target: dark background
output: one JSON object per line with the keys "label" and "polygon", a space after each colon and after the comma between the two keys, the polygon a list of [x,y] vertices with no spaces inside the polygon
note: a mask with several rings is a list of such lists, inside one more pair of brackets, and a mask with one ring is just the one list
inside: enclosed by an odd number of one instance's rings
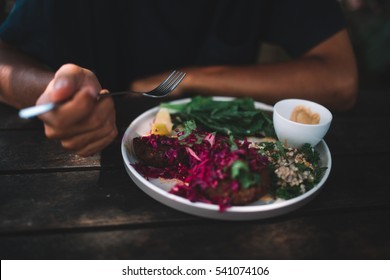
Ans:
{"label": "dark background", "polygon": [[[358,63],[360,88],[363,89],[377,90],[382,92],[390,90],[390,0],[339,0],[343,9],[348,23],[348,27]],[[273,46],[263,45],[262,51],[260,57],[260,62],[269,62],[275,60],[279,60],[288,59],[287,55],[281,50]]]}
{"label": "dark background", "polygon": [[[385,91],[390,89],[390,0],[339,0],[341,6],[342,6],[349,25],[349,29],[358,62],[360,77],[360,89],[373,89],[381,91]],[[276,47],[269,45],[263,45],[259,54],[259,62],[268,62],[278,60],[278,61],[289,58],[283,51]],[[4,20],[8,13],[12,8],[14,0],[0,0],[0,23]]]}

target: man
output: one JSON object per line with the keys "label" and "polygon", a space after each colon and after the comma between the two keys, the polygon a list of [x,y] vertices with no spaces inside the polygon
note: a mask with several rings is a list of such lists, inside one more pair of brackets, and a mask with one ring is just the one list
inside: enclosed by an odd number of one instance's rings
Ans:
{"label": "man", "polygon": [[[68,100],[66,104],[54,111],[41,115],[47,137],[61,140],[63,147],[74,151],[82,156],[88,156],[106,147],[117,135],[115,124],[115,109],[111,98],[96,99],[96,95],[104,88],[113,91],[129,88],[137,90],[149,90],[162,81],[172,69],[177,68],[188,74],[175,92],[176,96],[190,91],[201,94],[232,96],[250,96],[260,101],[272,104],[280,99],[293,97],[314,100],[334,110],[347,110],[353,106],[356,98],[357,74],[354,56],[340,8],[336,0],[264,0],[252,1],[206,0],[202,1],[102,0],[93,1],[83,0],[52,1],[46,0],[19,0],[15,5],[9,16],[0,29],[0,101],[18,108],[54,101]],[[285,62],[270,64],[255,64],[259,42],[267,42],[282,46],[293,59]]]}

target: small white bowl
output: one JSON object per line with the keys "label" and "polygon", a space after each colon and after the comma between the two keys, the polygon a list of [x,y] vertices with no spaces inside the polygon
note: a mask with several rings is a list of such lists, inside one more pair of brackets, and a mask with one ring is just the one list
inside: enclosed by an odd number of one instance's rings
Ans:
{"label": "small white bowl", "polygon": [[[283,143],[287,142],[287,145],[298,148],[300,148],[303,144],[308,143],[314,147],[321,141],[326,134],[330,126],[332,119],[332,113],[325,107],[317,103],[308,100],[300,99],[286,99],[278,102],[274,105],[273,115],[273,119],[275,131],[278,138]],[[309,109],[314,113],[318,113],[320,116],[320,120],[318,124],[305,124],[290,120],[291,115],[295,107],[300,106],[301,105]]]}

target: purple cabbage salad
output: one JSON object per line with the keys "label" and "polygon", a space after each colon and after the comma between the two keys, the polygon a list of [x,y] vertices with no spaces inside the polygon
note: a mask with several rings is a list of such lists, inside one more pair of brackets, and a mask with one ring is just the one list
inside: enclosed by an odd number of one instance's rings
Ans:
{"label": "purple cabbage salad", "polygon": [[[166,151],[164,155],[167,160],[172,164],[162,167],[154,167],[138,162],[133,165],[135,169],[147,178],[154,178],[177,179],[181,180],[169,191],[172,193],[188,199],[193,202],[202,202],[215,204],[219,205],[221,212],[231,205],[231,197],[224,195],[219,195],[211,196],[207,195],[207,188],[216,189],[221,181],[229,182],[232,194],[236,192],[240,189],[245,189],[259,184],[261,179],[260,172],[268,166],[268,158],[258,153],[258,149],[250,147],[251,143],[245,140],[239,140],[221,134],[208,132],[201,129],[197,128],[194,122],[190,121],[185,123],[186,129],[177,132],[177,137],[166,137],[153,134],[141,137],[141,141],[151,146],[155,149],[159,149],[159,145],[164,145],[168,144],[171,148]],[[187,155],[186,160],[177,161],[178,155],[184,151]]]}

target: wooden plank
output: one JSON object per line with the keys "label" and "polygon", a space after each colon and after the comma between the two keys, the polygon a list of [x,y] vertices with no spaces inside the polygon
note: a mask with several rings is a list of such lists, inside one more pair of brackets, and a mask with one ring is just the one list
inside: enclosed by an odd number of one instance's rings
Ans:
{"label": "wooden plank", "polygon": [[353,118],[335,118],[332,123],[327,135],[325,137],[325,141],[328,145],[333,156],[334,155],[368,155],[388,153],[390,152],[390,145],[388,144],[388,140],[384,135],[390,132],[389,125],[390,117],[373,117],[369,118],[361,117],[357,117]]}
{"label": "wooden plank", "polygon": [[[0,175],[0,232],[10,232],[54,230],[128,225],[132,226],[175,221],[188,221],[202,219],[179,212],[163,205],[143,193],[131,180],[123,167],[115,170],[61,172],[29,174]],[[355,209],[373,209],[390,207],[390,189],[387,184],[383,184],[387,179],[386,164],[388,160],[387,156],[380,157],[339,157],[334,159],[330,176],[322,189],[314,199],[302,208],[285,216],[285,220],[295,216],[307,215],[309,213],[317,213],[340,212]]]}
{"label": "wooden plank", "polygon": [[2,130],[17,129],[42,129],[42,125],[40,121],[36,119],[28,120],[20,119],[18,115],[18,110],[9,106],[0,103],[0,131]]}
{"label": "wooden plank", "polygon": [[[122,158],[120,152],[120,148],[121,138],[125,129],[131,121],[139,113],[147,109],[156,105],[157,101],[149,102],[135,102],[127,101],[117,104],[120,114],[120,132],[117,139],[107,149],[102,152],[101,157],[99,155],[87,158],[76,157],[73,153],[63,150],[58,142],[46,139],[43,133],[41,126],[37,126],[37,130],[26,129],[22,129],[23,125],[16,130],[0,130],[0,173],[15,172],[19,170],[50,170],[62,168],[71,168],[100,167],[100,164],[109,167],[119,167],[122,163]],[[342,154],[346,155],[363,154],[389,153],[390,149],[387,139],[383,136],[388,128],[390,117],[384,117],[372,116],[369,118],[358,116],[353,118],[339,117],[335,116],[330,130],[325,139],[333,155]],[[0,105],[9,111],[15,109]],[[8,127],[6,118],[2,123]],[[9,112],[4,116],[10,116]],[[139,109],[133,110],[136,106]]]}
{"label": "wooden plank", "polygon": [[145,102],[141,102],[137,98],[135,102],[124,98],[128,102],[116,102],[120,112],[118,123],[119,130],[119,134],[113,143],[98,155],[86,158],[79,157],[72,153],[63,149],[58,141],[48,140],[45,136],[43,131],[41,122],[37,119],[29,120],[21,120],[16,116],[17,111],[0,103],[0,118],[3,122],[0,122],[0,173],[15,172],[22,170],[29,172],[35,170],[57,170],[61,168],[72,169],[70,168],[102,167],[122,166],[122,158],[120,148],[121,138],[124,132],[121,128],[126,128],[134,118],[146,110],[158,104],[156,100]]}
{"label": "wooden plank", "polygon": [[[356,106],[352,109],[346,112],[334,113],[334,116],[338,118],[349,118],[358,116],[363,117],[377,117],[379,116],[390,117],[390,110],[388,110],[388,104],[390,104],[390,92],[385,90],[371,90],[363,89],[360,90]],[[117,114],[118,126],[125,128],[130,124],[132,120],[145,111],[160,104],[160,102],[168,102],[172,100],[168,98],[160,99],[156,99],[119,96],[114,98]],[[0,103],[0,130],[7,129],[20,129],[33,128],[40,129],[42,126],[40,121],[36,119],[32,120],[21,120],[18,116],[18,110],[15,109]],[[190,97],[194,95],[190,95],[185,97]]]}
{"label": "wooden plank", "polygon": [[[55,141],[46,139],[42,131],[28,130],[25,131],[17,130],[15,131],[0,131],[0,173],[13,172],[20,170],[40,170],[64,168],[93,167],[100,167],[101,164],[107,167],[118,167],[122,166],[122,158],[120,148],[121,141],[124,131],[121,130],[116,140],[106,149],[101,154],[86,158],[78,157],[74,153],[63,150],[58,141]],[[363,155],[390,153],[390,147],[387,140],[383,135],[390,122],[390,118],[372,118],[370,119],[362,118],[357,120],[345,119],[335,119],[329,132],[325,139],[330,149],[332,155],[353,155],[358,154]]]}
{"label": "wooden plank", "polygon": [[390,201],[388,198],[390,194],[390,189],[387,183],[383,183],[388,181],[388,155],[376,156],[340,157],[334,157],[333,160],[330,175],[323,188],[316,198],[305,209],[309,211],[314,211],[318,210],[325,211],[342,211],[348,209],[356,209],[363,208],[368,209],[378,207],[390,207]]}
{"label": "wooden plank", "polygon": [[2,235],[0,241],[0,259],[390,259],[390,228],[389,224],[390,210],[385,210],[339,213],[317,216],[308,216],[252,222],[239,222],[197,221],[192,224],[164,223],[153,226],[141,228],[114,228],[106,230],[59,232],[36,234]]}
{"label": "wooden plank", "polygon": [[167,98],[159,99],[146,98],[130,96],[122,96],[122,98],[118,98],[114,99],[117,113],[117,124],[119,128],[126,129],[134,119],[146,111],[158,105],[162,102],[167,102],[171,99]]}
{"label": "wooden plank", "polygon": [[124,169],[119,170],[49,173],[6,175],[0,175],[0,232],[32,231],[51,229],[60,229],[114,225],[151,223],[161,220],[169,220],[188,219],[187,215],[171,209],[155,201],[142,192],[131,180]]}
{"label": "wooden plank", "polygon": [[360,116],[361,117],[379,117],[381,116],[386,117],[390,117],[390,111],[388,108],[388,104],[390,104],[390,91],[385,89],[380,90],[366,89],[360,89],[358,95],[357,102],[354,108],[346,112],[339,113],[335,113],[335,117],[344,117],[348,118]]}
{"label": "wooden plank", "polygon": [[0,172],[4,173],[8,172],[19,171],[25,172],[30,170],[67,168],[82,167],[100,167],[100,156],[97,155],[85,158],[80,157],[71,152],[63,150],[58,141],[48,140],[44,135],[42,131],[29,130],[25,131],[0,131],[0,155]]}

